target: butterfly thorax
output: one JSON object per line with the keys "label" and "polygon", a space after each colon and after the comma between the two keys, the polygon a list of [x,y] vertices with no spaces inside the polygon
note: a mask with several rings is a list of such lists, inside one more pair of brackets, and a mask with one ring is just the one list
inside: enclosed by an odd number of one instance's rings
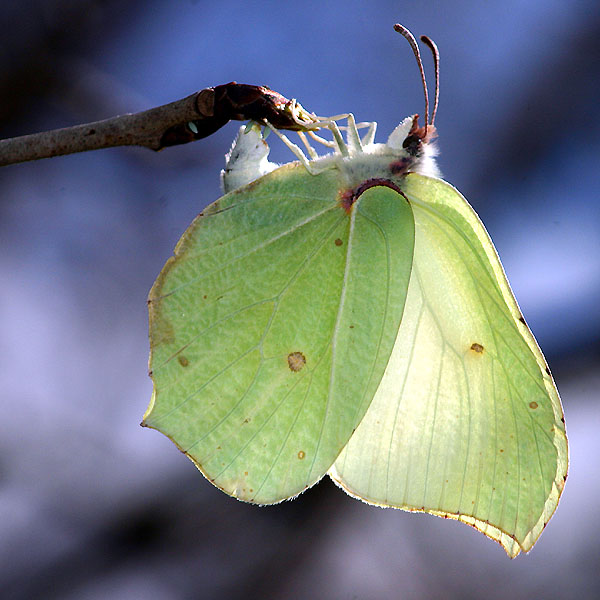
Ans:
{"label": "butterfly thorax", "polygon": [[313,163],[316,168],[329,168],[330,164],[341,171],[346,183],[350,187],[358,186],[362,182],[373,179],[382,180],[388,179],[396,184],[400,184],[402,178],[408,173],[412,172],[433,177],[439,177],[440,173],[435,160],[437,153],[437,147],[434,141],[435,131],[431,126],[428,131],[418,127],[417,115],[405,118],[390,135],[386,143],[372,143],[352,152],[349,157],[343,157],[339,154],[329,155],[317,160]]}
{"label": "butterfly thorax", "polygon": [[[428,129],[418,126],[418,114],[405,118],[391,133],[386,143],[350,144],[351,135],[348,131],[348,143],[344,145],[343,152],[338,149],[331,153],[307,160],[303,155],[299,157],[309,173],[314,175],[334,169],[339,172],[343,188],[353,188],[365,181],[375,179],[390,180],[398,186],[405,174],[413,172],[438,178],[440,174],[435,161],[437,150],[434,140],[436,130],[430,125]],[[267,160],[269,148],[261,134],[258,126],[241,128],[226,159],[226,169],[221,173],[224,192],[232,191],[252,182],[280,166]],[[358,135],[354,129],[356,140]]]}

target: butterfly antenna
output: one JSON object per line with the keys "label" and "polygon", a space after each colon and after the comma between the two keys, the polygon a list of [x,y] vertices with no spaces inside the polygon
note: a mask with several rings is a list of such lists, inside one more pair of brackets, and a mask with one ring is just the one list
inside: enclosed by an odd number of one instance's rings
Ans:
{"label": "butterfly antenna", "polygon": [[437,46],[428,36],[422,35],[420,38],[423,43],[426,44],[431,51],[433,58],[434,63],[435,81],[435,97],[434,106],[431,117],[430,124],[434,126],[434,122],[437,111],[439,99],[439,51]]}
{"label": "butterfly antenna", "polygon": [[411,47],[416,58],[420,73],[425,97],[425,138],[427,134],[427,129],[429,122],[429,102],[428,93],[424,70],[419,49],[416,40],[411,32],[406,28],[400,24],[394,24],[394,30],[402,35],[407,40]]}

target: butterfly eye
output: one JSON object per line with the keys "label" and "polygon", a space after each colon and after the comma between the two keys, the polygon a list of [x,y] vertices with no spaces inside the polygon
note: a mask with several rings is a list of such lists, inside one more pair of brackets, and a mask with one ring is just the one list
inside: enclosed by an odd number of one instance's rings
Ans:
{"label": "butterfly eye", "polygon": [[419,156],[422,152],[422,141],[421,137],[416,134],[409,134],[405,139],[402,146],[408,153],[410,155],[414,157]]}

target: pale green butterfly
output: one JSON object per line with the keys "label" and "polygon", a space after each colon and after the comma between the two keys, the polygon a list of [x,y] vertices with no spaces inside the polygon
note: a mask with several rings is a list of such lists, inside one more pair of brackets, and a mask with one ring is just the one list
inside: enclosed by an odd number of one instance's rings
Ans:
{"label": "pale green butterfly", "polygon": [[416,41],[403,26],[395,26],[410,42],[420,67],[426,98],[426,124],[419,128],[416,116],[407,118],[392,132],[386,144],[374,144],[375,123],[361,140],[352,115],[348,115],[347,142],[343,142],[334,118],[301,122],[306,129],[328,127],[334,134],[334,153],[319,158],[308,144],[311,160],[274,128],[301,160],[275,169],[257,124],[241,130],[228,157],[223,179],[226,194],[197,217],[181,238],[150,292],[150,367],[155,389],[142,424],[167,434],[213,484],[240,500],[267,505],[294,497],[327,474],[349,494],[372,504],[425,512],[466,522],[500,543],[511,557],[532,547],[555,510],[567,475],[567,445],[562,407],[548,367],[519,310],[489,236],[474,211],[457,190],[437,177],[433,139],[438,85],[438,51],[428,38],[421,38],[433,51],[436,67],[436,102],[429,120],[426,83]]}

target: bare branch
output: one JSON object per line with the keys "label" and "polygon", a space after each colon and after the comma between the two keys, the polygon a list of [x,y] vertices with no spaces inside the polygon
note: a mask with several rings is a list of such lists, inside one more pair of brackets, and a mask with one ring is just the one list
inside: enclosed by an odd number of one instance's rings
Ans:
{"label": "bare branch", "polygon": [[209,136],[231,120],[267,120],[279,128],[300,131],[304,130],[302,122],[313,122],[314,118],[297,103],[266,87],[232,83],[204,89],[180,100],[138,113],[128,114],[90,123],[8,139],[0,140],[0,166],[68,154],[110,147],[138,145],[157,151],[165,147],[186,143]]}

